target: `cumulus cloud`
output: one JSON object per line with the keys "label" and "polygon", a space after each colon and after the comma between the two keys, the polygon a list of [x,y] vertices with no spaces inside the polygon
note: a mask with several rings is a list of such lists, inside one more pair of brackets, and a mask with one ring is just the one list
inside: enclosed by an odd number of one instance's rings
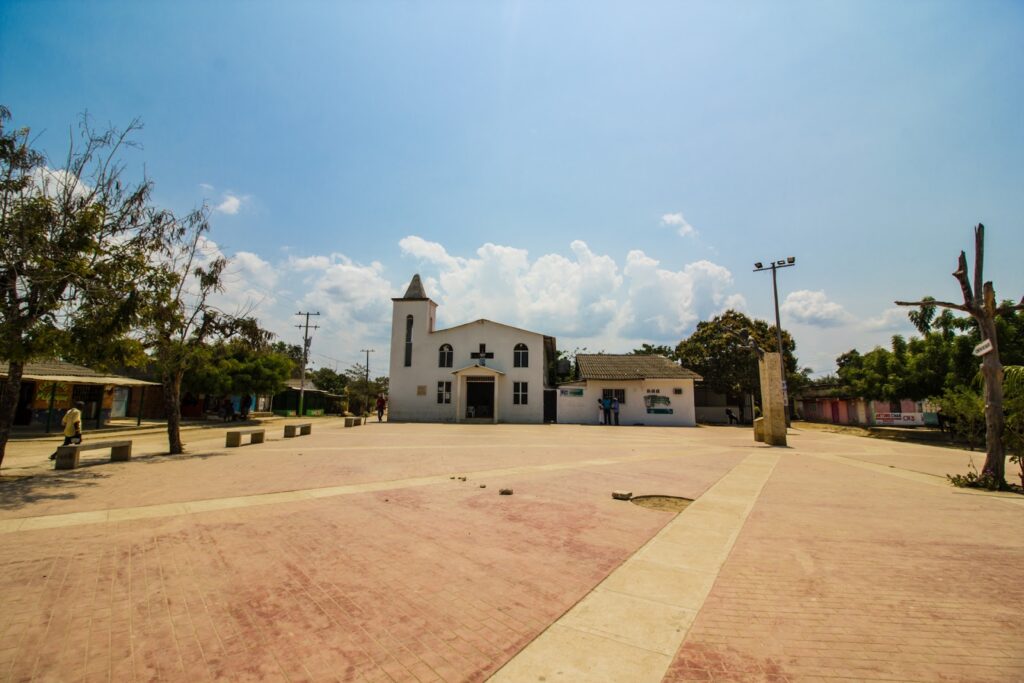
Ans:
{"label": "cumulus cloud", "polygon": [[695,228],[686,220],[681,212],[677,213],[672,213],[664,214],[661,218],[661,222],[663,226],[671,226],[676,228],[679,235],[684,237],[689,236],[696,236],[697,232]]}
{"label": "cumulus cloud", "polygon": [[217,212],[230,215],[234,215],[238,213],[243,203],[243,198],[229,193],[225,193],[221,202],[214,207]]}
{"label": "cumulus cloud", "polygon": [[911,333],[914,329],[908,318],[908,308],[893,307],[884,310],[877,316],[866,319],[863,324],[863,328],[867,331],[872,332]]}
{"label": "cumulus cloud", "polygon": [[780,310],[789,321],[819,327],[834,327],[846,324],[852,321],[852,316],[840,305],[828,299],[824,291],[798,290],[789,294],[780,306]]}
{"label": "cumulus cloud", "polygon": [[726,268],[702,260],[672,271],[641,251],[630,251],[622,268],[611,256],[594,253],[586,243],[578,239],[569,245],[569,254],[548,253],[532,259],[526,250],[488,243],[477,249],[473,257],[453,256],[441,245],[412,235],[399,242],[404,255],[417,259],[425,269],[425,285],[430,296],[439,302],[439,321],[447,326],[483,317],[573,340],[596,340],[611,350],[626,350],[633,339],[677,342],[698,320],[730,306],[743,307],[743,298],[730,290],[733,278]]}

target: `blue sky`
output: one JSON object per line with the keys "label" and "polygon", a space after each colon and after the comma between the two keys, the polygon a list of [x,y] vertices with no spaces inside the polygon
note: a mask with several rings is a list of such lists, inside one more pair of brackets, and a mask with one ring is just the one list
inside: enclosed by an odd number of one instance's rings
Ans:
{"label": "blue sky", "polygon": [[988,225],[987,273],[1003,297],[1024,295],[1024,49],[1024,4],[1013,2],[501,3],[15,2],[0,2],[0,99],[57,162],[76,114],[87,109],[100,124],[143,119],[142,150],[125,155],[131,173],[145,171],[156,183],[155,201],[178,211],[209,202],[216,248],[235,258],[224,306],[254,303],[263,322],[289,342],[298,340],[291,313],[313,308],[325,314],[313,348],[316,364],[348,366],[373,346],[372,372],[385,374],[392,297],[420,271],[446,325],[484,316],[557,336],[561,347],[626,352],[641,341],[674,344],[702,320],[732,305],[758,317],[771,317],[770,276],[751,273],[751,263],[794,255],[798,265],[779,274],[785,326],[794,332],[802,364],[827,373],[835,356],[853,346],[866,349],[910,328],[892,300],[928,294],[955,300],[959,290],[949,274],[978,220]]}

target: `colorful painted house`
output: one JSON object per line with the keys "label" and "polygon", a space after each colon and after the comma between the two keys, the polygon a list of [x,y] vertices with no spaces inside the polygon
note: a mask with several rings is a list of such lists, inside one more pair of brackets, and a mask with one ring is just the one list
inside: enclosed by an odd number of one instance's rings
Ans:
{"label": "colorful painted house", "polygon": [[[90,426],[101,426],[111,419],[128,416],[130,404],[143,402],[147,387],[158,387],[157,383],[118,375],[100,373],[89,368],[58,360],[25,363],[14,420],[15,426],[43,426],[49,429],[58,429],[62,415],[77,401],[84,402],[83,421]],[[8,366],[7,361],[0,361],[0,377],[6,377]]]}

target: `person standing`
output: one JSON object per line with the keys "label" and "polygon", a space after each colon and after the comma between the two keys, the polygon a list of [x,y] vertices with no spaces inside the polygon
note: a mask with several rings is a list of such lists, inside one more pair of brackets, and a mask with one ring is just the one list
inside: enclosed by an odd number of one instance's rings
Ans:
{"label": "person standing", "polygon": [[602,404],[603,420],[605,425],[612,425],[611,416],[612,402],[610,397],[606,396],[602,398]]}
{"label": "person standing", "polygon": [[620,404],[618,398],[613,396],[611,400],[611,407],[613,415],[614,425],[616,426],[620,425],[619,420]]}
{"label": "person standing", "polygon": [[382,419],[386,405],[386,400],[383,394],[379,394],[376,400],[376,407],[378,422],[382,422]]}
{"label": "person standing", "polygon": [[[64,428],[64,440],[62,446],[67,446],[71,444],[80,444],[82,441],[82,411],[85,406],[83,402],[77,401],[73,405],[64,415],[62,419],[62,424]],[[55,460],[57,453],[56,451],[48,457],[51,460]]]}
{"label": "person standing", "polygon": [[240,403],[240,412],[242,420],[247,420],[251,408],[252,402],[252,398],[250,394],[246,394],[242,396]]}

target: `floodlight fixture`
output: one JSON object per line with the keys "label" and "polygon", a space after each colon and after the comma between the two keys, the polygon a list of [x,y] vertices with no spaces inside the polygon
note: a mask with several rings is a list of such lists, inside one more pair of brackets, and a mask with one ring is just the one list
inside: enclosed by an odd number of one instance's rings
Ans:
{"label": "floodlight fixture", "polygon": [[761,269],[763,266],[762,262],[754,262],[756,263],[754,265],[756,269]]}
{"label": "floodlight fixture", "polygon": [[787,263],[790,264],[794,264],[795,262],[795,257],[791,256],[789,257],[787,257]]}

